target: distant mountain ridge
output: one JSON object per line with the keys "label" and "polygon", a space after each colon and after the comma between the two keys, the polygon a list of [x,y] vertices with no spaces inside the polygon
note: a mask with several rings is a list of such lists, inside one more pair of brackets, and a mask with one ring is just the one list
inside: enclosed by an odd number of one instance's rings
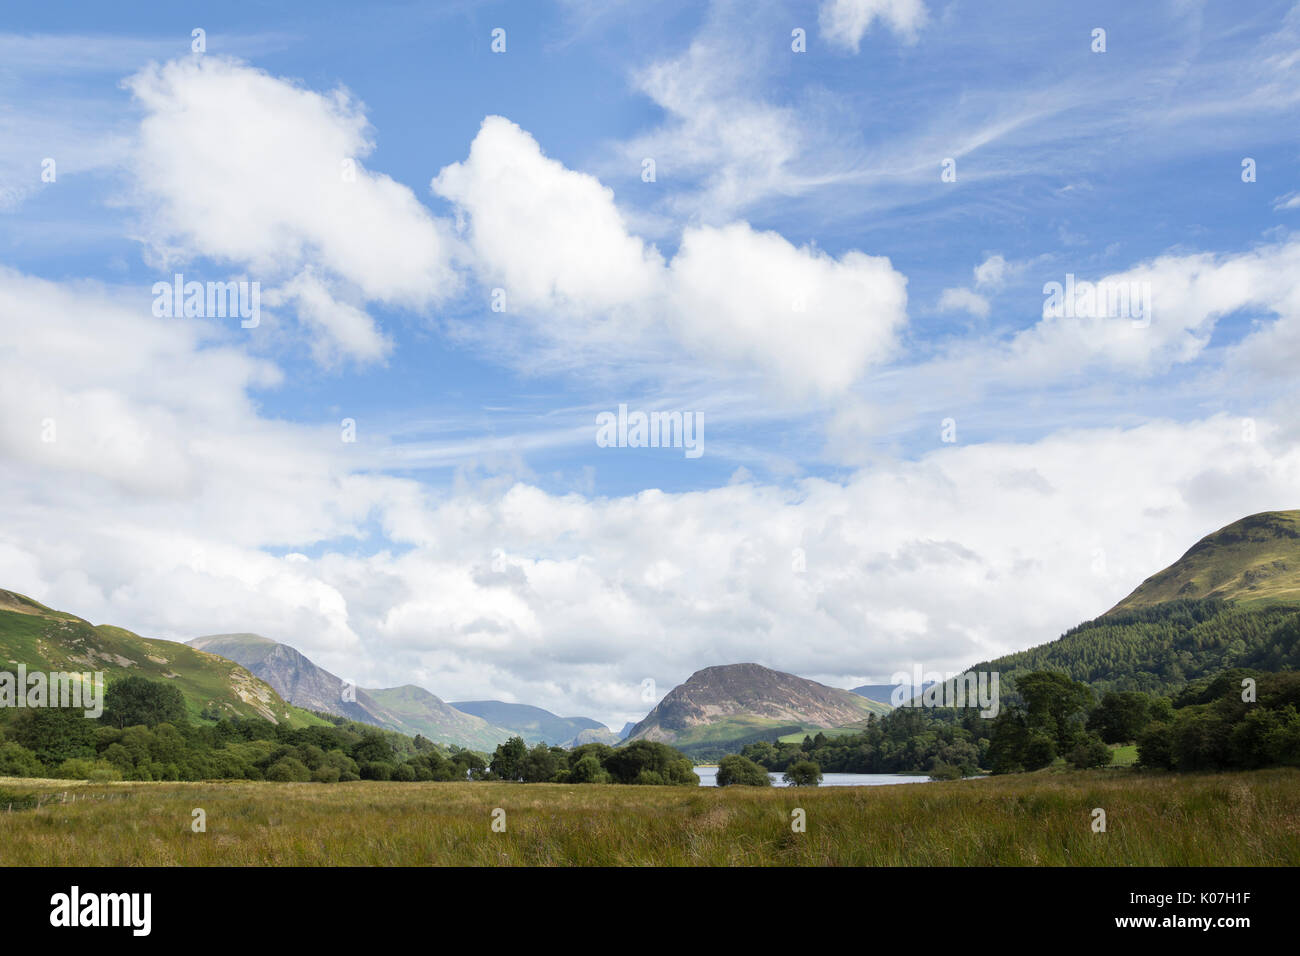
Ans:
{"label": "distant mountain ridge", "polygon": [[590,742],[613,743],[620,739],[603,724],[593,719],[584,717],[564,718],[536,706],[491,700],[453,701],[450,706],[500,726],[507,727],[516,732],[531,746],[541,742],[552,745],[569,746]]}
{"label": "distant mountain ridge", "polygon": [[430,692],[414,685],[385,689],[353,688],[355,701],[344,700],[345,681],[316,664],[292,647],[258,635],[245,633],[204,636],[190,640],[189,646],[228,658],[246,667],[297,706],[345,717],[412,736],[421,735],[434,742],[490,751],[513,735],[510,731],[452,707]]}

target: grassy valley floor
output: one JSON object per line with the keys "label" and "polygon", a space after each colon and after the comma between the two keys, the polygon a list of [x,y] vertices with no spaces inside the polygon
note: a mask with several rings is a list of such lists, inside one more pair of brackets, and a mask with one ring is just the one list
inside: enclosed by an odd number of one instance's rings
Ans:
{"label": "grassy valley floor", "polygon": [[[1145,774],[1122,770],[1015,775],[988,779],[861,788],[777,789],[363,782],[333,785],[248,782],[94,784],[0,778],[0,866],[45,865],[714,865],[1074,865],[1219,866],[1300,865],[1300,768],[1210,775]],[[806,811],[807,832],[791,832],[793,809]],[[1106,812],[1106,833],[1092,830],[1094,807]],[[206,832],[192,833],[193,810],[206,813]],[[492,832],[492,813],[504,809],[506,832]]]}

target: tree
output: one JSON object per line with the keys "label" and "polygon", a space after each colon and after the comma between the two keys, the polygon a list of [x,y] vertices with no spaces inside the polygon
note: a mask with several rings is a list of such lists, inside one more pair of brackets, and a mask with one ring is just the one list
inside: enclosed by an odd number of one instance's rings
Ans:
{"label": "tree", "polygon": [[151,727],[164,723],[180,726],[189,723],[184,697],[179,688],[172,684],[149,680],[138,676],[128,676],[111,682],[106,688],[103,721],[111,726],[122,728],[141,725]]}
{"label": "tree", "polygon": [[529,751],[522,737],[513,736],[503,743],[498,745],[495,751],[489,768],[494,775],[500,779],[514,781],[522,779],[523,762]]}
{"label": "tree", "polygon": [[1097,708],[1089,715],[1086,728],[1097,733],[1102,741],[1109,743],[1127,743],[1136,739],[1151,719],[1151,698],[1139,691],[1112,691],[1105,694]]}
{"label": "tree", "polygon": [[44,765],[53,767],[70,758],[95,756],[96,722],[85,717],[83,710],[72,708],[59,708],[45,707],[23,710],[13,721],[8,735],[17,743],[34,753]]}
{"label": "tree", "polygon": [[743,756],[733,754],[722,758],[719,764],[716,781],[719,788],[733,785],[767,787],[772,785],[770,778],[764,768]]}
{"label": "tree", "polygon": [[393,763],[382,761],[374,761],[359,764],[359,774],[362,780],[388,781],[392,779],[395,767]]}
{"label": "tree", "polygon": [[809,760],[801,760],[790,766],[783,776],[783,781],[793,787],[818,786],[824,777],[817,763]]}
{"label": "tree", "polygon": [[590,752],[580,757],[570,770],[567,782],[574,783],[608,783],[611,779],[609,773],[603,768],[595,755]]}
{"label": "tree", "polygon": [[1093,734],[1088,734],[1077,743],[1067,756],[1068,762],[1077,769],[1087,769],[1105,766],[1111,763],[1113,759],[1113,752],[1099,735]]}
{"label": "tree", "polygon": [[1094,702],[1094,696],[1090,687],[1063,674],[1051,671],[1037,671],[1016,676],[1016,687],[1025,703],[1027,726],[1050,737],[1058,753],[1072,747],[1082,734],[1085,721]]}
{"label": "tree", "polygon": [[1138,742],[1138,765],[1145,769],[1173,769],[1173,752],[1171,724],[1164,722],[1152,722],[1140,736]]}
{"label": "tree", "polygon": [[452,762],[457,772],[457,779],[468,779],[479,780],[486,779],[488,774],[488,762],[479,754],[466,750],[455,752],[452,758]]}
{"label": "tree", "polygon": [[639,740],[614,750],[605,760],[604,766],[616,783],[640,784],[699,785],[699,778],[694,772],[691,760],[679,751],[663,743],[643,740]]}
{"label": "tree", "polygon": [[0,775],[5,776],[30,777],[40,777],[45,776],[45,770],[35,753],[15,742],[8,741],[0,744]]}
{"label": "tree", "polygon": [[1040,730],[1032,729],[1027,734],[1024,749],[1022,753],[1022,762],[1025,770],[1030,771],[1040,769],[1049,765],[1054,761],[1057,755],[1056,743],[1050,735]]}
{"label": "tree", "polygon": [[311,778],[311,773],[303,763],[295,758],[286,756],[280,759],[267,770],[265,776],[268,781],[287,782],[308,782]]}
{"label": "tree", "polygon": [[520,776],[525,783],[547,782],[551,781],[564,767],[559,756],[542,741],[529,751],[522,760],[520,766]]}
{"label": "tree", "polygon": [[380,762],[390,764],[395,756],[395,752],[391,744],[385,736],[378,732],[367,732],[362,737],[353,747],[351,753],[352,758],[359,764]]}

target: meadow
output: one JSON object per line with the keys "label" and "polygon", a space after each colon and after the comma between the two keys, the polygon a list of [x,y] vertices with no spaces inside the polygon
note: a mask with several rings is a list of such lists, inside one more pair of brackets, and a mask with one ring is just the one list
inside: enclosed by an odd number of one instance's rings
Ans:
{"label": "meadow", "polygon": [[[1181,775],[1120,770],[1033,773],[983,779],[861,788],[775,789],[485,783],[387,783],[368,781],[330,785],[258,782],[88,784],[57,780],[0,780],[0,865],[239,865],[272,866],[385,865],[715,865],[889,866],[946,865],[1300,866],[1300,770],[1291,768],[1241,773]],[[1106,832],[1093,832],[1094,807],[1106,812]],[[792,810],[804,810],[806,832],[792,831]],[[195,809],[204,811],[206,832],[192,831]],[[493,831],[493,810],[504,810],[504,832]]]}

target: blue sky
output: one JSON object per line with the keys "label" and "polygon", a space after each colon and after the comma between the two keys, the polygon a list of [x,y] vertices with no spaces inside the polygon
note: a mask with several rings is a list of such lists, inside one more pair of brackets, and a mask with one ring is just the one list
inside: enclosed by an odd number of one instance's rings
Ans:
{"label": "blue sky", "polygon": [[[699,666],[749,659],[846,686],[921,663],[943,669],[1039,642],[1104,609],[1204,534],[1246,513],[1297,504],[1293,364],[1300,355],[1297,116],[1300,104],[1300,9],[1289,3],[979,4],[914,0],[824,0],[820,3],[570,3],[65,5],[7,10],[0,29],[0,359],[9,370],[0,458],[9,494],[0,541],[0,583],[91,618],[170,638],[245,629],[291,642],[336,671],[376,684],[414,679],[448,699],[504,697],[620,723],[644,710],[638,690],[647,675],[665,692]],[[161,319],[150,315],[153,283],[181,271],[189,280],[259,282],[265,310],[256,330],[222,318]],[[705,450],[597,447],[595,416],[623,405],[701,415]],[[1044,285],[1067,277],[1149,288],[1151,320],[1139,328],[1127,314],[1045,318]],[[345,158],[357,163],[353,183],[332,175]],[[355,420],[357,442],[339,441],[342,419]]]}

